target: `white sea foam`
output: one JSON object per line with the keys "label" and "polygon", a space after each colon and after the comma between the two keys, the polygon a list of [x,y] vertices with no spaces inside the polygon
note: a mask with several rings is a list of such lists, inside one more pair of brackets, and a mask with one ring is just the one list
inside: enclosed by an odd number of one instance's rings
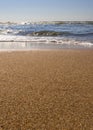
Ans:
{"label": "white sea foam", "polygon": [[93,22],[89,23],[83,22],[60,22],[62,21],[50,22],[46,21],[44,22],[30,22],[14,23],[10,22],[4,23],[0,23],[0,51],[4,49],[23,49],[42,48],[62,48],[79,48],[77,47],[84,48],[93,48]]}
{"label": "white sea foam", "polygon": [[7,42],[11,42],[14,46],[13,42],[17,42],[15,45],[15,47],[17,43],[19,44],[20,42],[22,47],[25,45],[21,43],[23,42],[27,42],[32,43],[35,45],[36,44],[40,44],[41,42],[44,46],[46,44],[53,45],[57,45],[68,46],[72,46],[76,47],[74,46],[78,47],[79,46],[86,47],[90,48],[93,47],[93,43],[87,41],[83,41],[75,40],[70,38],[69,40],[69,38],[59,37],[41,37],[27,36],[23,36],[9,35],[0,35],[0,44],[3,43],[5,47],[6,44],[6,46],[10,44],[7,44]]}

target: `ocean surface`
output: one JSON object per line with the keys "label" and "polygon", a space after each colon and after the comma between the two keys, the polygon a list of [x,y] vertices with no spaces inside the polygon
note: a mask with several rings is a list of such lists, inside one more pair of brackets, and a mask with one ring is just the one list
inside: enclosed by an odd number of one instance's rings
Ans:
{"label": "ocean surface", "polygon": [[5,23],[0,23],[0,49],[1,51],[6,50],[22,50],[41,49],[55,49],[72,48],[93,48],[93,23],[92,21],[74,22],[68,21],[70,22],[65,21],[61,22],[62,21],[58,22],[57,21],[55,22],[39,22],[13,23],[9,22]]}

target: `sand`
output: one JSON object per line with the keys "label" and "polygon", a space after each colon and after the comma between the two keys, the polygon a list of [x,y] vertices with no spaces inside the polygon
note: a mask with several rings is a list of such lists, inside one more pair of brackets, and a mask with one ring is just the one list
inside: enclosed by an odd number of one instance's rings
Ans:
{"label": "sand", "polygon": [[93,50],[56,50],[52,51],[39,51],[17,52],[1,52],[0,55],[0,130],[93,130]]}

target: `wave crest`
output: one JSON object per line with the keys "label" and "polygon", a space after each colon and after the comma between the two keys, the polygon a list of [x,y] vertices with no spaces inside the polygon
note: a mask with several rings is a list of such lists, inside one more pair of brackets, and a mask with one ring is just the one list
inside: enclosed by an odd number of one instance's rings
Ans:
{"label": "wave crest", "polygon": [[33,33],[27,35],[31,36],[58,36],[63,34],[61,32],[51,31],[38,31],[36,32],[31,32]]}

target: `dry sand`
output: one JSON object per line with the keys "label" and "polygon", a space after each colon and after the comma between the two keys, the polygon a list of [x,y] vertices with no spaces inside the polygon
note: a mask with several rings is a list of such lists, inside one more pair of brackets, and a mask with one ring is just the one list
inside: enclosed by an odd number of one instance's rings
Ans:
{"label": "dry sand", "polygon": [[4,52],[0,53],[0,130],[93,130],[93,50],[64,50],[60,51],[54,50],[56,51],[40,51],[18,52]]}

